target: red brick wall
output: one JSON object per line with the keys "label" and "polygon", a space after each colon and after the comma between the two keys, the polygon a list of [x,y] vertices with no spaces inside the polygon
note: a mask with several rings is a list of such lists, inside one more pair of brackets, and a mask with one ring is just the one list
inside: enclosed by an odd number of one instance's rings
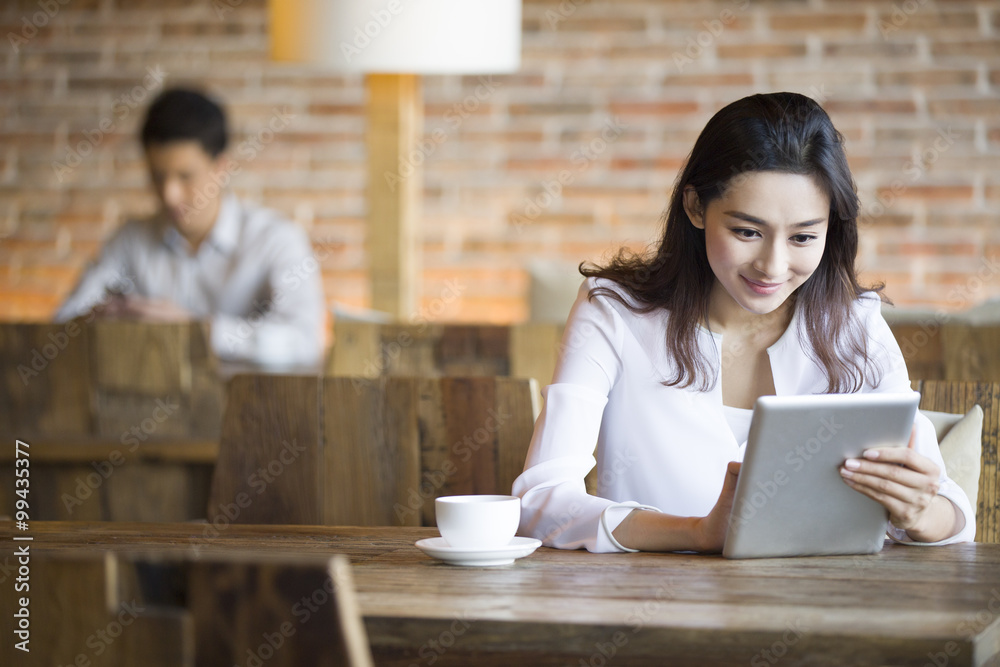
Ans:
{"label": "red brick wall", "polygon": [[[637,245],[651,240],[677,170],[706,119],[724,103],[753,92],[788,89],[820,97],[845,136],[865,211],[860,264],[867,279],[884,279],[896,303],[953,310],[1000,294],[999,265],[1000,254],[1000,2],[722,0],[718,2],[647,0],[525,0],[522,71],[489,79],[489,89],[476,77],[426,77],[425,165],[424,304],[433,318],[509,322],[527,317],[528,262],[597,259],[622,242]],[[72,286],[79,271],[126,215],[150,212],[154,205],[134,135],[145,105],[159,86],[148,72],[165,71],[167,84],[198,81],[225,99],[231,109],[241,170],[233,181],[237,192],[285,212],[309,228],[323,262],[327,299],[355,305],[368,304],[364,214],[363,81],[267,63],[264,0],[17,0],[0,11],[0,319],[45,319]],[[277,110],[294,115],[277,135],[260,134]],[[457,278],[461,297],[452,300],[448,280]]]}

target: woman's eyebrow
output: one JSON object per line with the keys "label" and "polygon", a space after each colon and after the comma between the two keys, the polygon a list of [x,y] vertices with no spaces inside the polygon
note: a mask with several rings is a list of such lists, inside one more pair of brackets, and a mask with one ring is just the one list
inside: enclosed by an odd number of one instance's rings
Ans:
{"label": "woman's eyebrow", "polygon": [[[754,216],[738,211],[724,211],[725,215],[736,218],[765,227],[772,226],[767,222]],[[808,227],[825,222],[827,218],[818,218],[793,224],[792,227]]]}

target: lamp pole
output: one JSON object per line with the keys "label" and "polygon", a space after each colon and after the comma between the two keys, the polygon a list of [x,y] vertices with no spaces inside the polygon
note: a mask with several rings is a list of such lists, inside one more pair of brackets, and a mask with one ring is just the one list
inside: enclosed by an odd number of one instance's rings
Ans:
{"label": "lamp pole", "polygon": [[411,74],[368,74],[366,78],[367,96],[367,121],[368,181],[366,194],[368,214],[368,250],[370,261],[372,307],[403,320],[411,318],[418,312],[420,288],[419,243],[422,236],[419,232],[423,183],[422,160],[411,159],[422,132],[423,108],[420,76]]}

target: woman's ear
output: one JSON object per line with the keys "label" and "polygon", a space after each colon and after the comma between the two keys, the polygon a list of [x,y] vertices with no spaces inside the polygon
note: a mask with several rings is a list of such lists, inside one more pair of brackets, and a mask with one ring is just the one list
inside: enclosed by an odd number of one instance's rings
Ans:
{"label": "woman's ear", "polygon": [[683,193],[683,207],[690,220],[695,227],[701,229],[705,229],[704,212],[701,202],[694,187],[689,185],[684,188]]}

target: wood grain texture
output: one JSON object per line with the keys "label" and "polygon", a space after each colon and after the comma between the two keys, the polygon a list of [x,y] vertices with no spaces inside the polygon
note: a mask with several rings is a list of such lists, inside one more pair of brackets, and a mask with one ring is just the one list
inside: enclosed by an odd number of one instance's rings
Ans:
{"label": "wood grain texture", "polygon": [[334,342],[327,360],[326,375],[373,377],[381,373],[378,369],[382,350],[380,326],[372,323],[343,320],[336,320],[334,324]]}
{"label": "wood grain texture", "polygon": [[[600,664],[603,650],[606,664],[732,665],[737,664],[926,665],[941,653],[949,666],[994,664],[1000,652],[1000,544],[965,544],[921,549],[888,543],[878,555],[728,561],[720,557],[688,554],[596,554],[543,548],[511,565],[491,568],[459,568],[431,559],[412,546],[415,540],[436,534],[433,529],[341,527],[234,526],[214,537],[202,536],[203,527],[190,524],[132,524],[35,523],[33,549],[40,553],[153,550],[159,553],[255,557],[268,553],[276,557],[341,554],[350,558],[357,597],[377,664],[424,664],[432,654],[436,665]],[[0,544],[8,544],[15,528],[0,523]]]}
{"label": "wood grain texture", "polygon": [[279,667],[297,667],[301,665],[317,665],[366,667],[372,664],[368,643],[358,615],[354,620],[344,618],[344,611],[358,614],[356,604],[341,605],[342,600],[353,596],[349,567],[343,556],[311,561],[307,559],[248,561],[241,559],[200,559],[188,565],[187,599],[195,621],[197,666],[202,667],[246,663],[253,655],[262,663]]}
{"label": "wood grain texture", "polygon": [[989,382],[1000,382],[1000,325],[973,325],[958,323],[949,323],[942,326],[943,342],[944,379]]}
{"label": "wood grain texture", "polygon": [[890,328],[894,335],[903,355],[910,379],[945,379],[945,360],[943,339],[940,322],[931,321],[926,323],[910,322],[898,322],[890,323]]}
{"label": "wood grain texture", "polygon": [[528,415],[535,416],[535,397],[538,393],[538,384],[534,378],[527,379],[527,387],[524,380],[519,378],[496,378],[495,407],[497,425],[497,453],[495,489],[497,493],[506,494],[511,493],[513,482],[523,471],[534,428],[534,418],[528,419]]}
{"label": "wood grain texture", "polygon": [[[309,523],[337,525],[434,525],[433,499],[442,495],[510,493],[511,483],[522,468],[533,427],[532,400],[534,385],[531,380],[487,377],[457,378],[324,378],[320,386],[314,377],[283,378],[278,392],[274,378],[244,376],[231,385],[210,506],[209,520],[215,521],[221,508],[230,507],[237,493],[250,491],[234,482],[249,477],[276,456],[275,439],[297,423],[301,442],[310,442],[307,462],[292,478],[293,485],[279,484],[269,485],[262,507],[239,513],[238,522],[281,523]],[[303,409],[301,404],[311,393],[322,406],[318,416]],[[300,424],[316,422],[320,437],[314,439]],[[276,424],[262,424],[259,415],[275,415]],[[289,396],[300,397],[296,404],[289,403]],[[322,395],[314,393],[322,385]]]}
{"label": "wood grain texture", "polygon": [[[413,379],[326,378],[323,382],[323,460],[320,470],[323,475],[323,512],[320,521],[327,524],[397,525],[401,522],[393,506],[416,487],[420,471],[417,382]],[[404,524],[417,522],[410,517]]]}
{"label": "wood grain texture", "polygon": [[64,324],[0,324],[0,428],[0,432],[24,439],[36,435],[53,435],[60,436],[90,433],[92,429],[90,376],[91,366],[88,350],[88,329],[75,321]]}
{"label": "wood grain texture", "polygon": [[435,366],[444,376],[506,376],[510,374],[510,359],[509,328],[505,326],[477,325],[450,325],[443,328],[442,334],[435,347]]}
{"label": "wood grain texture", "polygon": [[90,325],[95,387],[110,392],[137,393],[147,395],[187,395],[191,389],[191,325],[187,323],[150,325],[150,323],[117,320],[113,321],[97,321]]}
{"label": "wood grain texture", "polygon": [[214,472],[208,510],[209,522],[280,523],[316,524],[323,522],[317,471],[323,466],[320,446],[319,379],[303,376],[247,375],[234,377],[230,383],[220,442],[219,458]]}
{"label": "wood grain texture", "polygon": [[1000,438],[1000,383],[994,383],[926,380],[920,383],[918,390],[922,393],[920,409],[963,414],[977,404],[984,410],[983,425],[981,466],[977,512],[977,542],[1000,543],[1000,466],[998,462],[998,442]]}
{"label": "wood grain texture", "polygon": [[525,323],[512,326],[510,333],[510,349],[511,377],[534,378],[537,382],[538,388],[537,395],[536,418],[541,406],[541,397],[540,390],[552,382],[558,356],[559,347],[565,325],[546,323]]}

